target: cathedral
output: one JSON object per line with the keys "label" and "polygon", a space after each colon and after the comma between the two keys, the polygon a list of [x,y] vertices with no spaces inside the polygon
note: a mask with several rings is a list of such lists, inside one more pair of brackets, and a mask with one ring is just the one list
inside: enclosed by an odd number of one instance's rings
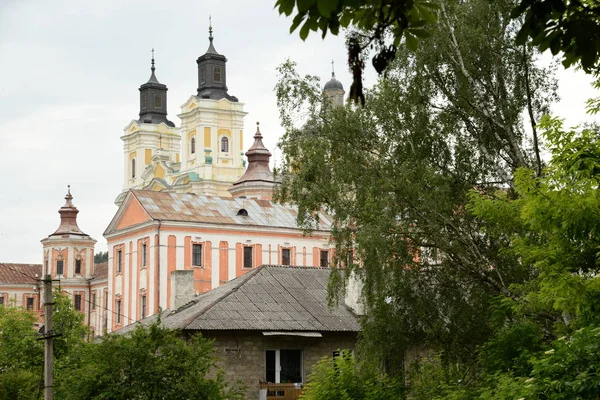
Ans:
{"label": "cathedral", "polygon": [[[59,209],[60,223],[57,230],[42,240],[43,264],[22,264],[0,263],[0,305],[11,304],[41,313],[41,284],[36,278],[48,274],[59,281],[60,289],[72,296],[74,307],[82,312],[93,335],[101,335],[118,329],[165,309],[175,308],[197,295],[211,290],[262,265],[327,266],[333,258],[334,246],[330,241],[331,219],[325,214],[319,216],[320,225],[308,236],[296,224],[297,209],[290,206],[271,202],[272,192],[278,184],[269,166],[271,152],[264,146],[258,122],[250,147],[243,143],[245,105],[227,91],[227,58],[216,50],[212,30],[210,26],[208,48],[197,60],[197,89],[181,107],[179,128],[167,115],[168,87],[158,80],[153,55],[149,80],[140,86],[139,117],[127,124],[121,137],[124,145],[123,191],[114,199],[118,208],[103,235],[108,246],[108,262],[94,264],[94,246],[96,241],[79,228],[73,196],[69,187],[63,206]],[[343,105],[345,91],[333,73],[323,89],[336,105]]]}

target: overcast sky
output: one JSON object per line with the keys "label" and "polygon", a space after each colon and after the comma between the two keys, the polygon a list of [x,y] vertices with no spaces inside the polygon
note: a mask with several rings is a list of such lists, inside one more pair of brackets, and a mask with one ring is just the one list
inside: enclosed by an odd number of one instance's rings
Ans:
{"label": "overcast sky", "polygon": [[[208,47],[208,14],[212,14],[216,50],[228,58],[227,80],[229,93],[238,97],[249,114],[245,118],[244,143],[250,143],[256,121],[260,121],[265,144],[278,159],[281,153],[274,147],[281,133],[273,88],[277,79],[275,68],[288,57],[297,62],[300,73],[321,76],[323,83],[329,79],[332,59],[336,61],[336,74],[347,89],[350,83],[343,37],[329,37],[324,41],[316,34],[303,43],[296,33],[288,35],[290,20],[280,16],[273,8],[274,0],[248,1],[179,0],[175,1],[115,0],[91,1],[71,0],[0,0],[0,167],[3,177],[0,189],[0,262],[18,262],[41,263],[42,255],[40,240],[54,232],[59,224],[58,210],[63,204],[67,184],[71,185],[74,203],[79,209],[78,226],[97,240],[96,251],[106,251],[106,240],[101,236],[117,209],[113,202],[122,189],[123,179],[122,133],[125,126],[138,117],[139,105],[138,87],[149,79],[150,49],[155,48],[158,80],[168,86],[168,117],[179,126],[178,109],[197,89],[197,66],[195,61]],[[594,93],[585,74],[562,70],[559,74],[561,101],[553,110],[573,124],[584,118],[583,103]],[[376,80],[370,67],[367,77],[367,87]]]}

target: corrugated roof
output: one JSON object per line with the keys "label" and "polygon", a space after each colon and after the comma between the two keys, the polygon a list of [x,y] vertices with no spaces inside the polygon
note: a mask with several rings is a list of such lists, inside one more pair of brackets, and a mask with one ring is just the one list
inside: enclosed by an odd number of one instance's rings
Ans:
{"label": "corrugated roof", "polygon": [[[193,301],[175,310],[166,310],[162,316],[162,323],[168,328],[187,330],[249,330],[278,331],[308,331],[312,332],[337,331],[358,332],[360,327],[357,317],[342,301],[338,306],[331,308],[327,306],[327,286],[330,272],[328,268],[275,266],[265,265],[195,298]],[[157,315],[141,321],[144,325],[156,322]],[[118,332],[125,333],[136,326],[132,324]]]}
{"label": "corrugated roof", "polygon": [[[137,190],[131,191],[151,218],[156,220],[224,224],[251,226],[261,226],[291,228],[297,229],[296,219],[297,211],[295,207],[270,202],[266,200],[234,198],[201,195]],[[319,230],[331,230],[331,219],[326,215],[321,213]],[[247,216],[237,215],[241,209],[247,210]]]}
{"label": "corrugated roof", "polygon": [[41,278],[42,270],[42,264],[29,264],[7,263],[0,263],[0,284],[4,283],[9,284],[36,284],[36,275]]}

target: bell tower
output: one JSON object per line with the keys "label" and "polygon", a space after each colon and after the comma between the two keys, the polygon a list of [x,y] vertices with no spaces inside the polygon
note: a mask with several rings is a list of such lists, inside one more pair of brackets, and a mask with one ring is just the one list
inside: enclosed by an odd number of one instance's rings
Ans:
{"label": "bell tower", "polygon": [[245,166],[243,140],[244,104],[238,101],[237,97],[230,95],[226,83],[227,73],[226,66],[227,58],[215,50],[212,23],[209,27],[209,45],[207,51],[197,59],[198,77],[197,93],[189,98],[181,107],[181,125],[182,151],[180,179],[188,182],[182,190],[208,195],[230,196],[228,189],[243,175]]}
{"label": "bell tower", "polygon": [[118,206],[129,189],[142,189],[148,186],[155,178],[162,179],[165,183],[169,178],[165,176],[165,172],[173,168],[173,164],[179,163],[181,139],[178,128],[167,117],[167,86],[159,82],[156,76],[154,49],[152,49],[151,70],[151,75],[147,82],[139,87],[140,98],[139,119],[131,121],[124,129],[124,133],[121,138],[124,143],[124,178],[123,191],[117,198],[115,202]]}

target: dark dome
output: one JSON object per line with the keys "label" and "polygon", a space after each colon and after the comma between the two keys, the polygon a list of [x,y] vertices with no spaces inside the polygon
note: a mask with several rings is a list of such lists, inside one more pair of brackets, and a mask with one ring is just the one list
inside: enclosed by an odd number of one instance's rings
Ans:
{"label": "dark dome", "polygon": [[335,76],[331,76],[333,77],[325,84],[324,89],[324,90],[333,89],[339,89],[344,90],[342,83],[335,78]]}

